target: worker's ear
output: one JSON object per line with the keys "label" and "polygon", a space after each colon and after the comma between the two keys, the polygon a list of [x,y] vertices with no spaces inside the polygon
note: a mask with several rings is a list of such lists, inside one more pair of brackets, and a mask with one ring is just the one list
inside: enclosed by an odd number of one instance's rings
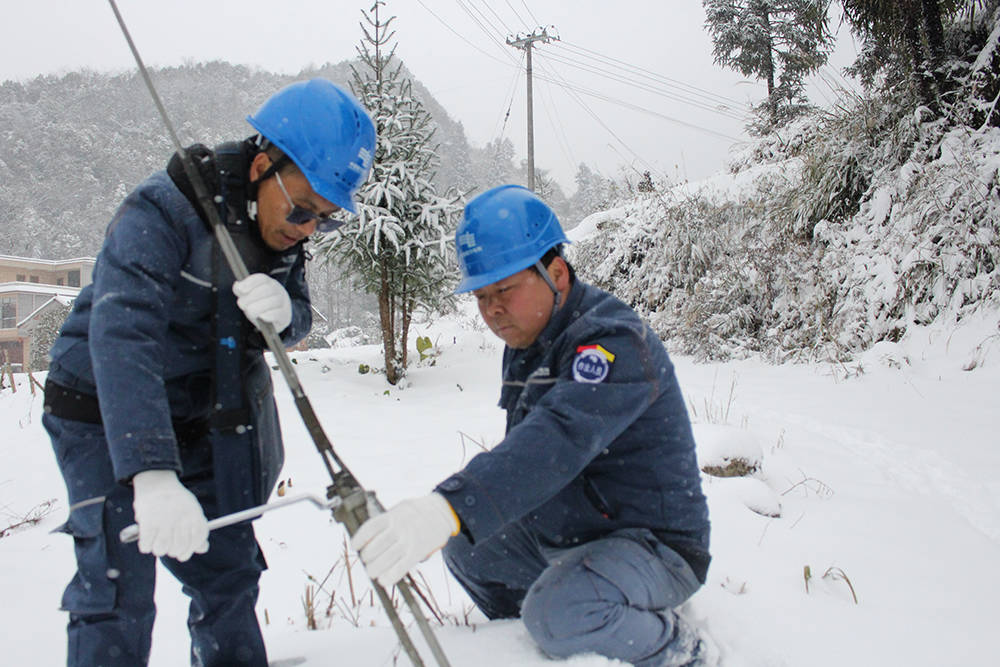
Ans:
{"label": "worker's ear", "polygon": [[261,176],[270,167],[272,162],[269,156],[263,150],[255,155],[251,163],[249,173],[250,181],[253,182],[257,181]]}
{"label": "worker's ear", "polygon": [[561,292],[568,290],[570,286],[570,274],[568,265],[562,257],[556,256],[549,265],[548,270],[549,274],[553,281],[557,289]]}

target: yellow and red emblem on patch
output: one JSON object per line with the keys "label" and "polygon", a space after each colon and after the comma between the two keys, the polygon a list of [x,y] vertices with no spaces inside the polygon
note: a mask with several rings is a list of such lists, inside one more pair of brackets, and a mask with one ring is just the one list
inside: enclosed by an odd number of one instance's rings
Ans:
{"label": "yellow and red emblem on patch", "polygon": [[598,344],[578,347],[572,365],[573,377],[575,381],[585,383],[600,383],[606,379],[610,370],[610,366],[616,356]]}

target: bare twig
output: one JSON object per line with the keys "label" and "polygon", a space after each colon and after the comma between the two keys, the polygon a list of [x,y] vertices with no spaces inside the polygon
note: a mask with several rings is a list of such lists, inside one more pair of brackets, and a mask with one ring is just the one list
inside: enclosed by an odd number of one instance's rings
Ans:
{"label": "bare twig", "polygon": [[14,532],[23,527],[36,525],[51,512],[57,499],[50,499],[40,503],[31,509],[24,515],[16,518],[14,522],[4,528],[0,529],[0,538],[4,537]]}
{"label": "bare twig", "polygon": [[832,566],[827,569],[823,576],[824,579],[842,580],[846,583],[850,591],[855,604],[860,604],[855,590],[852,583],[844,571],[838,567]]}

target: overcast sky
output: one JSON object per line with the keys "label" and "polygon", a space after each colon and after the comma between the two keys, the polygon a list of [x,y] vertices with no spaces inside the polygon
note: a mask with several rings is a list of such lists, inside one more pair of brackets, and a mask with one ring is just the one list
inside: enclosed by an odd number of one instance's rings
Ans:
{"label": "overcast sky", "polygon": [[[472,145],[481,146],[502,134],[512,139],[521,158],[526,155],[526,103],[523,52],[505,44],[507,38],[544,26],[561,40],[537,45],[533,52],[536,167],[549,169],[571,194],[576,166],[582,162],[611,177],[624,168],[633,174],[650,169],[657,180],[699,179],[721,168],[730,146],[744,140],[745,103],[761,99],[763,85],[714,65],[701,0],[634,0],[625,4],[598,0],[389,0],[383,11],[396,16],[397,55],[463,126]],[[353,58],[360,36],[361,9],[371,7],[371,1],[329,0],[118,0],[118,6],[147,65],[162,66],[218,59],[293,74],[306,67]],[[0,80],[20,80],[82,68],[118,72],[135,67],[107,0],[32,0],[6,3],[0,35]],[[842,44],[832,64],[839,67],[852,61],[854,48],[844,27]],[[820,104],[834,95],[822,81],[812,89]],[[841,82],[832,66],[826,74]]]}

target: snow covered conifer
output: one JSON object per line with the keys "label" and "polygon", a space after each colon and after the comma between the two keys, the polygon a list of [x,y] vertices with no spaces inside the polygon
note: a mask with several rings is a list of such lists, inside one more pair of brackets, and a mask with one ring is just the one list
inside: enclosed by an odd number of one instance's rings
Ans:
{"label": "snow covered conifer", "polygon": [[570,199],[571,211],[576,218],[581,219],[595,212],[610,208],[616,195],[616,185],[612,180],[604,177],[584,163],[579,163],[575,179],[577,190]]}
{"label": "snow covered conifer", "polygon": [[434,308],[448,298],[457,272],[452,270],[449,243],[461,209],[456,197],[438,196],[432,183],[433,171],[437,163],[436,147],[432,145],[433,123],[430,114],[413,94],[411,81],[402,73],[402,63],[394,58],[392,17],[383,21],[379,11],[386,3],[378,0],[363,14],[366,22],[361,24],[364,35],[357,49],[362,63],[352,69],[352,90],[371,115],[378,133],[372,175],[359,192],[358,217],[319,243],[320,252],[341,264],[369,292],[377,296],[387,379],[393,385],[405,374],[409,326],[416,308]]}
{"label": "snow covered conifer", "polygon": [[[946,55],[944,19],[964,10],[968,11],[970,18],[974,17],[977,6],[985,7],[986,3],[957,0],[841,0],[845,18],[852,28],[864,41],[863,57],[852,68],[870,80],[875,70],[892,68],[895,64],[901,65],[923,104],[936,105],[947,83],[944,62]],[[889,75],[901,73],[889,71]]]}
{"label": "snow covered conifer", "polygon": [[828,28],[828,11],[831,0],[703,0],[706,16],[706,25],[713,39],[715,63],[766,81],[768,97],[764,105],[768,121],[774,124],[802,109],[804,78],[825,64],[833,45],[833,37]]}

